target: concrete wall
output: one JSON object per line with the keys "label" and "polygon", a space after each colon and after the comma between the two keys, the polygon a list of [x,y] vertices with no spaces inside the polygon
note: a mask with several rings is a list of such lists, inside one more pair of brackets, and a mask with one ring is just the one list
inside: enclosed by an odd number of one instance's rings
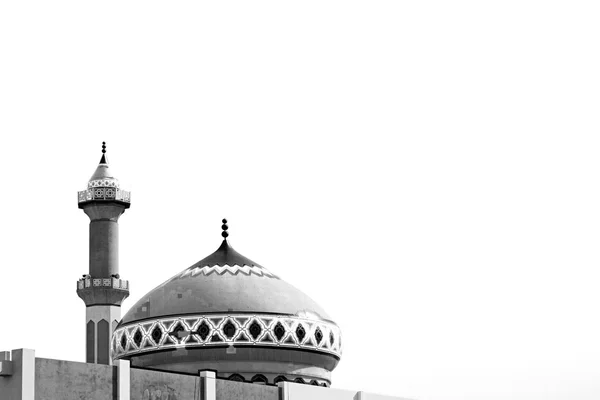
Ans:
{"label": "concrete wall", "polygon": [[108,400],[116,398],[116,386],[113,379],[116,374],[116,367],[105,365],[84,363],[40,358],[35,359],[35,400]]}
{"label": "concrete wall", "polygon": [[33,384],[35,377],[35,355],[34,350],[28,349],[18,349],[11,352],[2,352],[2,360],[8,364],[11,364],[12,375],[4,376],[0,376],[0,400],[34,400],[34,389]]}
{"label": "concrete wall", "polygon": [[[131,368],[128,361],[118,361],[115,366],[36,358],[33,350],[21,349],[12,351],[11,360],[12,371],[6,370],[6,376],[0,376],[0,400],[403,400],[397,397],[386,396],[356,391],[335,389],[288,382],[280,382],[279,387],[217,379],[213,371],[202,371],[199,376]],[[4,352],[0,352],[0,357],[3,361],[9,356]]]}
{"label": "concrete wall", "polygon": [[155,371],[131,368],[130,383],[131,381],[130,400],[192,400],[199,399],[200,386],[199,377],[195,376],[177,374]]}
{"label": "concrete wall", "polygon": [[278,387],[232,381],[217,379],[216,382],[216,400],[279,400],[279,389]]}

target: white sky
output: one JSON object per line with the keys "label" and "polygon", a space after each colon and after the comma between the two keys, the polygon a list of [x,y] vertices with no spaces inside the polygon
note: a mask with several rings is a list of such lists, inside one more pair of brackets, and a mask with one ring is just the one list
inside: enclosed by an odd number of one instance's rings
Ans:
{"label": "white sky", "polygon": [[600,135],[600,6],[597,2],[557,1],[448,2],[354,1],[213,1],[208,5],[195,2],[47,1],[0,2],[0,117],[2,181],[0,350],[33,347],[39,357],[84,361],[84,304],[75,294],[76,280],[87,271],[88,219],[77,207],[76,192],[84,189],[99,160],[101,140],[107,141],[109,162],[124,186],[132,190],[132,207],[121,219],[121,276],[131,281],[131,296],[124,304],[124,312],[146,292],[215,250],[220,242],[220,219],[229,218],[232,246],[317,299],[343,329],[345,353],[333,376],[334,386],[423,399],[600,399],[600,253]]}

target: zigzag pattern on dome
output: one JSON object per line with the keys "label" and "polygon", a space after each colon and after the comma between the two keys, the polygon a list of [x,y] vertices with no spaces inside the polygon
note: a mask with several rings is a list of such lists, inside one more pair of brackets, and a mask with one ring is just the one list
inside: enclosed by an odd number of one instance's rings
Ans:
{"label": "zigzag pattern on dome", "polygon": [[112,359],[119,359],[146,352],[179,348],[196,348],[222,346],[253,346],[303,349],[331,354],[339,359],[342,353],[340,328],[332,322],[285,315],[255,314],[210,314],[179,317],[165,317],[137,322],[118,328],[113,334],[111,342]]}
{"label": "zigzag pattern on dome", "polygon": [[232,266],[226,264],[222,266],[218,265],[198,267],[191,268],[183,272],[178,278],[184,278],[188,276],[195,277],[193,276],[201,275],[208,276],[214,273],[221,275],[228,273],[235,275],[241,273],[248,276],[252,274],[272,278],[279,279],[278,277],[263,267],[246,265],[240,266],[236,264]]}

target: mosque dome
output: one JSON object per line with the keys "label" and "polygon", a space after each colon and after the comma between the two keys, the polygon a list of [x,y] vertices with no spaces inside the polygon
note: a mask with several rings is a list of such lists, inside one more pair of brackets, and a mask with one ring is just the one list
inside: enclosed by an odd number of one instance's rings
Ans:
{"label": "mosque dome", "polygon": [[206,369],[215,370],[220,378],[263,383],[274,383],[283,380],[326,386],[331,384],[331,371],[336,367],[341,355],[341,337],[339,328],[319,305],[302,292],[265,268],[234,250],[227,241],[227,221],[223,220],[223,242],[215,252],[164,282],[144,296],[127,312],[113,333],[111,347],[113,359],[129,359],[133,366],[188,373],[194,373]]}

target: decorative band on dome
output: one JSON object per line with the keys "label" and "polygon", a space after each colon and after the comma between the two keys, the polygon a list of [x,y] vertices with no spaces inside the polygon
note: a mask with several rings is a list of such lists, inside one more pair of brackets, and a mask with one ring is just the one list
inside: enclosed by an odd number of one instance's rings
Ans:
{"label": "decorative band on dome", "polygon": [[202,348],[224,346],[250,346],[288,348],[321,352],[333,355],[339,359],[342,353],[340,328],[332,322],[282,315],[256,314],[205,314],[180,317],[167,317],[141,321],[121,327],[114,331],[111,342],[112,359],[120,359],[146,352],[182,348]]}
{"label": "decorative band on dome", "polygon": [[200,275],[208,276],[214,273],[221,275],[228,273],[232,275],[236,275],[240,273],[248,276],[252,274],[259,276],[263,276],[271,278],[279,279],[278,277],[263,267],[254,265],[246,265],[240,266],[236,264],[232,266],[226,264],[222,266],[218,265],[197,267],[189,268],[176,277],[179,278],[184,278],[188,276],[194,277]]}

